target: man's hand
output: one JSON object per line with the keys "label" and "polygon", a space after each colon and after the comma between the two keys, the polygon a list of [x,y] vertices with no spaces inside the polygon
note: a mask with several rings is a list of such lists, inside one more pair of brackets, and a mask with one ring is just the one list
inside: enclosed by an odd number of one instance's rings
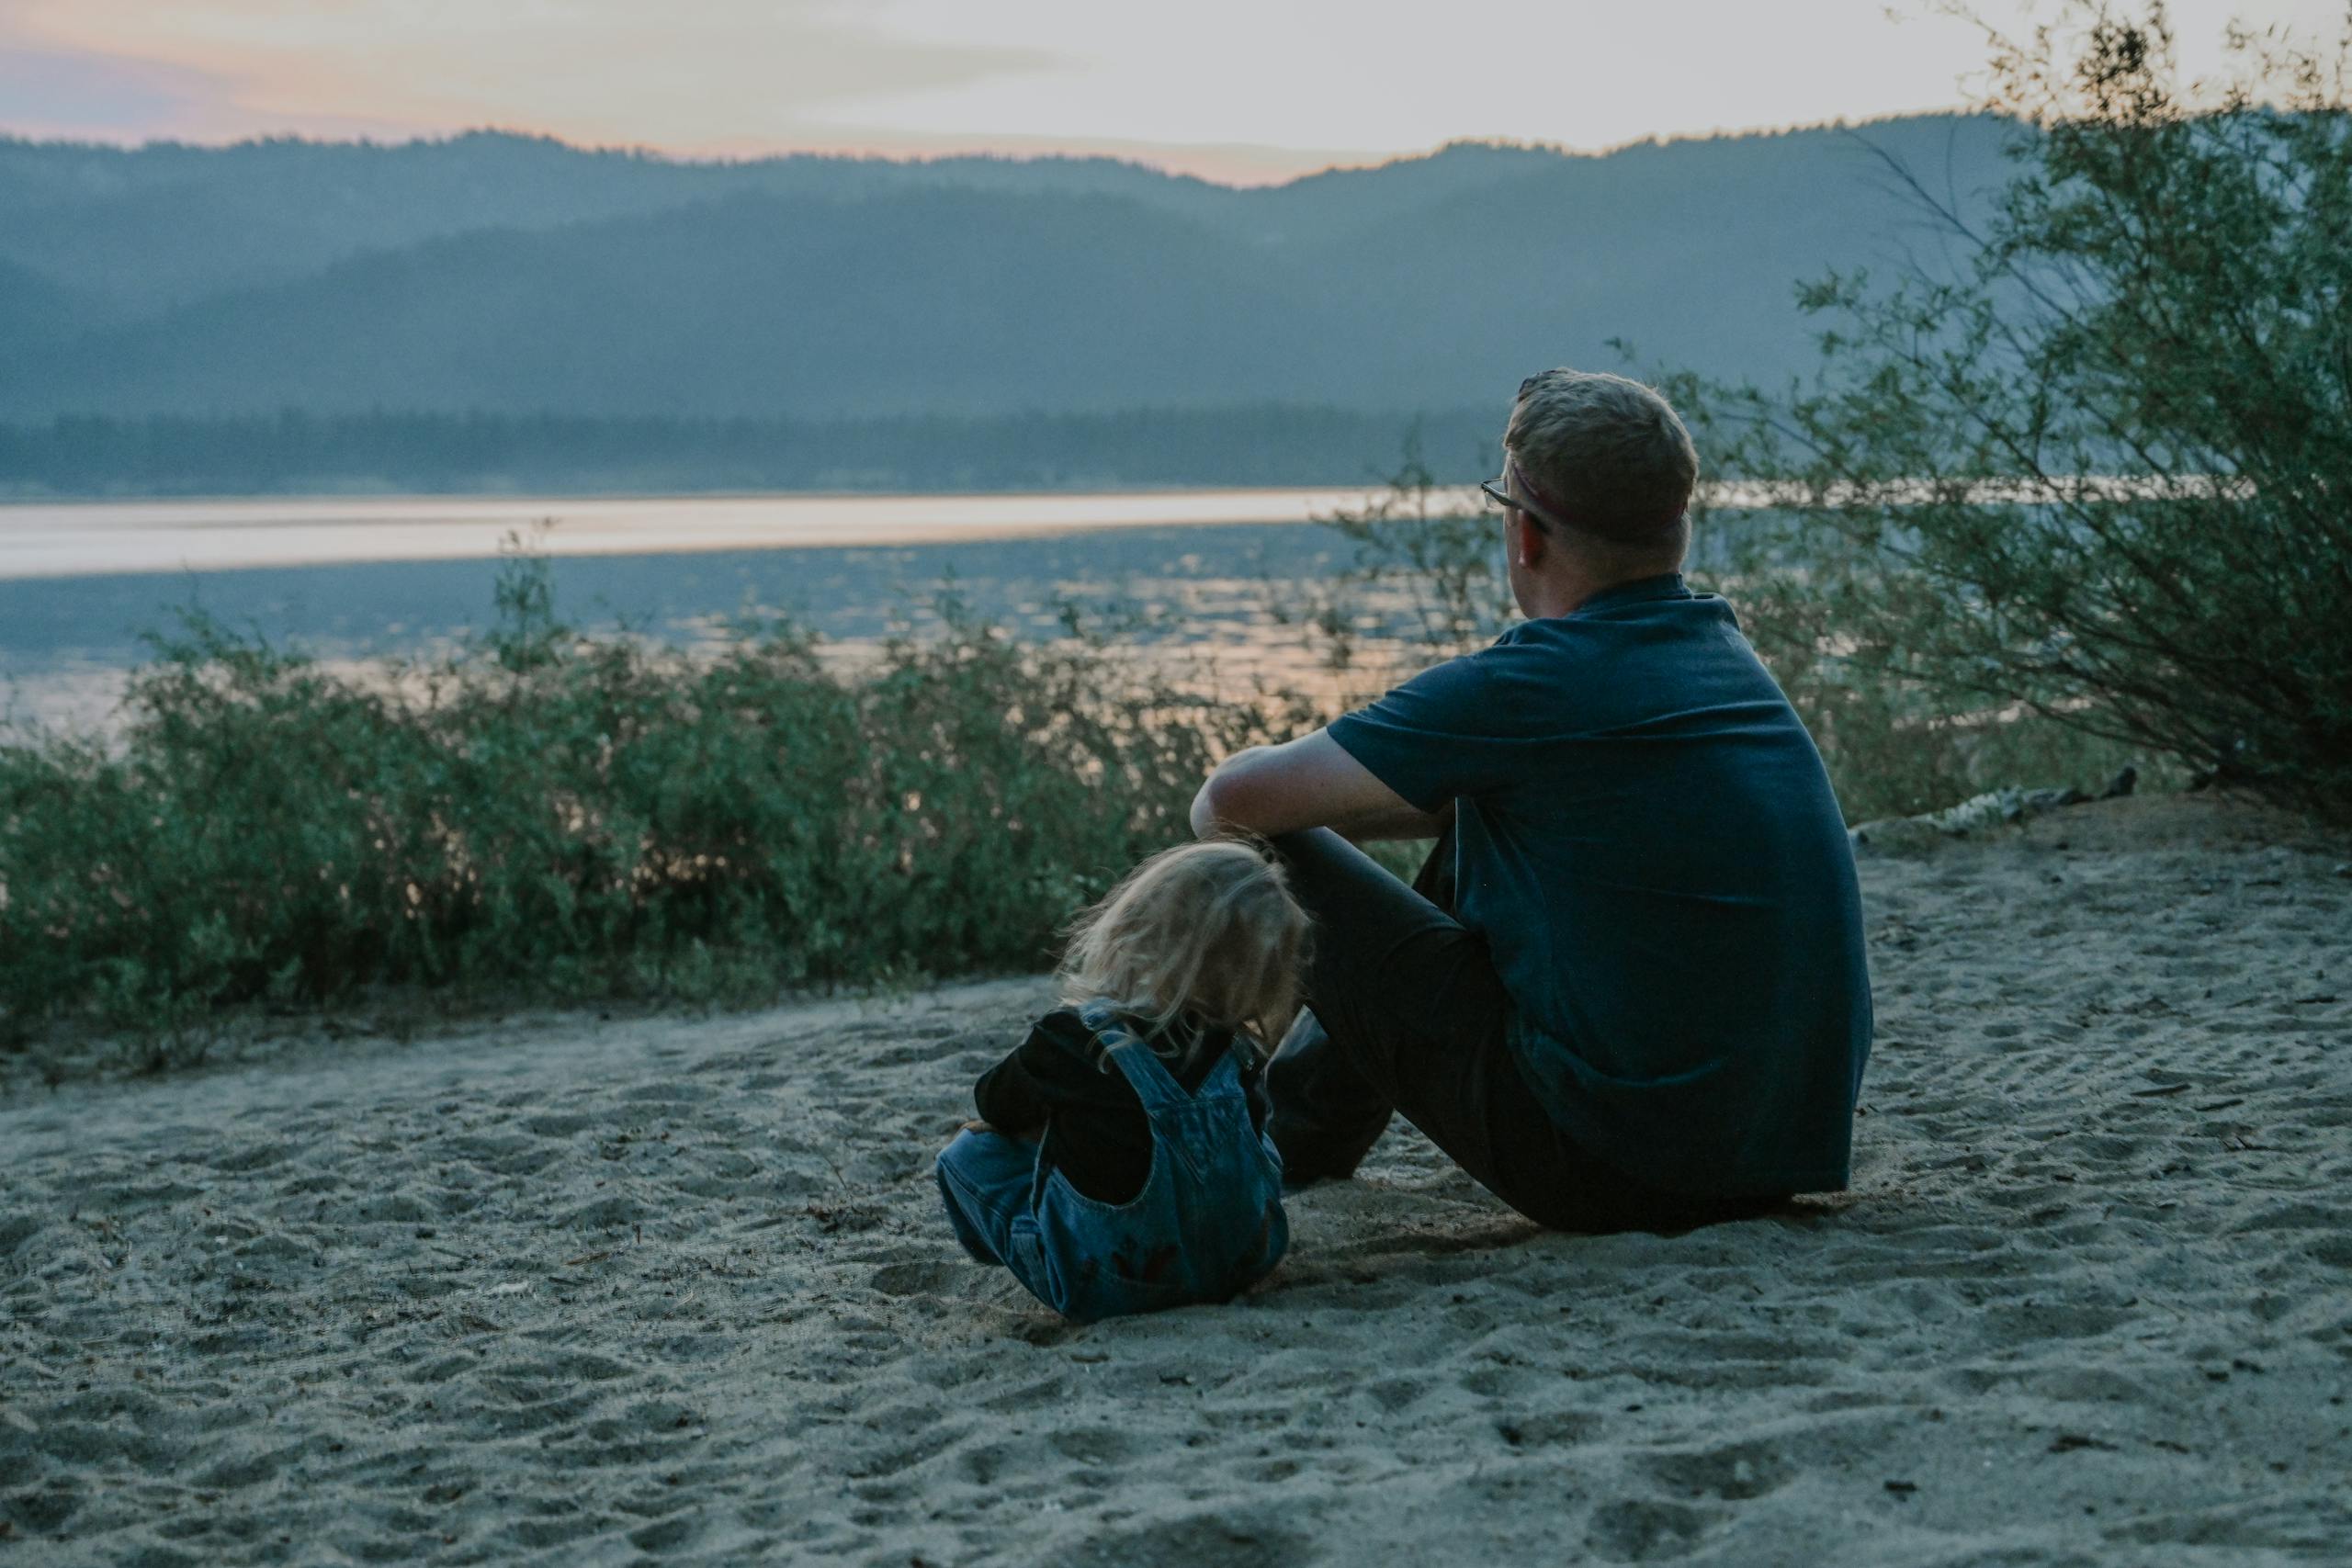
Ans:
{"label": "man's hand", "polygon": [[1452,810],[1435,816],[1420,812],[1392,791],[1321,729],[1281,746],[1252,748],[1231,756],[1210,775],[1193,802],[1190,821],[1197,837],[1207,837],[1222,829],[1241,829],[1268,837],[1314,827],[1329,827],[1351,838],[1435,837]]}

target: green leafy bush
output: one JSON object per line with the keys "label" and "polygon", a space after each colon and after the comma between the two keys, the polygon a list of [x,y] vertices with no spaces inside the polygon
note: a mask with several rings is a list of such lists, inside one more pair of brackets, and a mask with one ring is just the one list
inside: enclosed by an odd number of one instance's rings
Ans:
{"label": "green leafy bush", "polygon": [[1024,648],[949,608],[944,635],[891,640],[869,667],[844,674],[788,627],[770,627],[708,656],[574,634],[556,621],[543,563],[523,559],[502,576],[497,626],[478,648],[360,679],[194,618],[133,676],[119,744],[39,734],[0,743],[0,1023],[20,1034],[73,1016],[154,1033],[188,1031],[238,1003],[314,1006],[383,985],[558,998],[752,998],[796,987],[1040,965],[1061,923],[1142,855],[1183,837],[1191,794],[1216,759],[1302,722],[1279,703],[1214,704],[1147,674],[1097,638]]}
{"label": "green leafy bush", "polygon": [[1777,489],[1791,510],[1757,526],[1726,520],[1736,591],[1759,641],[1835,755],[1872,750],[1915,777],[1896,790],[1909,809],[1930,803],[1917,775],[2019,735],[2018,716],[2327,811],[2352,810],[2352,135],[2342,49],[2331,60],[2269,37],[2235,36],[2227,83],[2181,84],[2161,8],[2136,22],[2081,6],[2025,45],[2000,45],[1990,108],[2018,118],[2017,174],[1981,228],[1915,184],[1949,244],[1951,265],[1914,265],[1891,288],[1837,275],[1804,288],[1801,302],[1827,320],[1818,378],[1778,391],[1678,383],[1715,462]]}

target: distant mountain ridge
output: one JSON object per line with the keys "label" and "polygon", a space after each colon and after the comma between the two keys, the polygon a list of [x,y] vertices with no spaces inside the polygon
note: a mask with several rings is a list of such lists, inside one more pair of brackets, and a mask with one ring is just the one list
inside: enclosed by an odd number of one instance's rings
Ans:
{"label": "distant mountain ridge", "polygon": [[0,141],[0,419],[399,410],[615,417],[982,416],[1288,403],[1398,413],[1495,401],[1531,369],[1562,362],[1616,367],[1609,339],[1630,338],[1646,361],[1775,378],[1809,361],[1809,336],[1792,302],[1795,279],[1898,254],[1918,220],[1873,146],[1970,205],[2004,178],[2007,121],[1924,116],[1869,125],[1637,146],[1598,156],[1470,143],[1372,169],[1327,172],[1275,187],[1231,188],[1109,160],[958,158],[912,164],[808,156],[700,164],[493,133],[389,146],[272,141],[215,150]]}

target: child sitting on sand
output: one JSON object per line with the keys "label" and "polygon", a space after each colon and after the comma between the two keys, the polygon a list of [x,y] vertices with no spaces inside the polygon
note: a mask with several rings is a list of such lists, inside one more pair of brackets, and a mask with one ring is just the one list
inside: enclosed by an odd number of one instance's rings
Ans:
{"label": "child sitting on sand", "polygon": [[1080,1321],[1229,1298],[1267,1275],[1287,1247],[1279,1157],[1263,1132],[1261,1041],[1279,1040],[1295,1010],[1307,920],[1278,865],[1254,843],[1227,839],[1182,846],[1148,859],[1079,920],[1059,973],[1065,1007],[1041,1019],[1023,1043],[976,1085],[979,1115],[939,1156],[936,1171],[951,1225],[972,1258],[1003,1266],[1044,1303]]}

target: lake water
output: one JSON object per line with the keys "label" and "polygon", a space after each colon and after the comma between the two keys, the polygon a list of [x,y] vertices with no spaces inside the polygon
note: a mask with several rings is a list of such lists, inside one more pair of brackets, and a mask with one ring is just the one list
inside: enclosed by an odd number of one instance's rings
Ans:
{"label": "lake water", "polygon": [[612,498],[271,498],[173,502],[0,505],[0,715],[74,725],[103,723],[150,632],[167,629],[189,608],[336,663],[431,651],[483,627],[504,542],[522,530],[549,560],[560,615],[598,630],[625,626],[680,644],[716,640],[744,617],[787,616],[834,643],[854,646],[930,618],[933,596],[945,584],[977,614],[1023,635],[1051,636],[1061,626],[1061,604],[1143,603],[1174,611],[1175,639],[1215,657],[1228,679],[1312,680],[1317,666],[1302,632],[1267,615],[1290,584],[1327,578],[1351,559],[1351,545],[1313,520],[1368,499],[1364,491],[1224,490],[1097,495]]}
{"label": "lake water", "polygon": [[558,558],[945,544],[1118,529],[1307,522],[1364,502],[1363,490],[1260,489],[1040,494],[692,497],[448,497],[259,498],[172,502],[0,504],[0,579],[208,571],[334,565],[494,558],[516,533],[530,535],[538,551]]}

